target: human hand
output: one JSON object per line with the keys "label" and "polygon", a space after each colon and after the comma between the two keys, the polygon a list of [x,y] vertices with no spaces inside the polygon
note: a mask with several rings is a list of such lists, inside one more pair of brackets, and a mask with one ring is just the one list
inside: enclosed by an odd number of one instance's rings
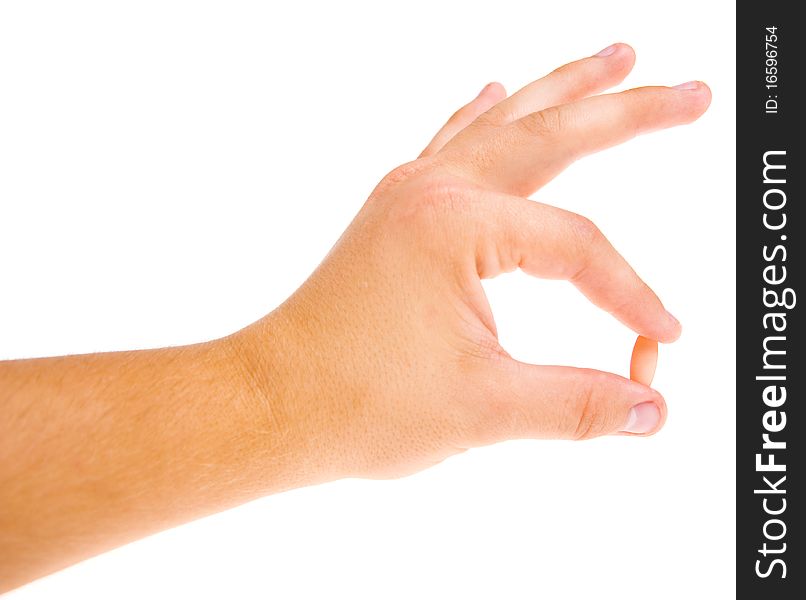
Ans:
{"label": "human hand", "polygon": [[506,98],[502,86],[493,84],[451,118],[418,159],[387,174],[316,272],[275,312],[227,338],[188,346],[0,362],[0,403],[6,418],[0,421],[0,592],[134,539],[270,493],[343,477],[394,477],[420,470],[466,449],[513,438],[589,438],[608,434],[649,435],[661,428],[667,411],[662,396],[642,383],[591,369],[526,364],[511,358],[501,346],[480,280],[519,268],[534,276],[570,280],[592,301],[644,337],[634,353],[635,378],[650,382],[656,341],[671,342],[680,334],[680,325],[591,222],[584,217],[525,198],[578,157],[624,141],[637,134],[692,121],[706,110],[711,94],[704,84],[636,89],[617,94],[588,97],[622,80],[635,59],[629,46],[616,45],[598,55],[572,63]]}
{"label": "human hand", "polygon": [[537,277],[570,280],[590,300],[642,336],[663,342],[675,341],[681,326],[589,219],[526,198],[579,157],[627,141],[635,135],[694,121],[709,107],[710,90],[698,81],[675,88],[643,87],[615,94],[591,96],[622,81],[635,60],[632,48],[620,43],[594,56],[566,65],[507,98],[500,84],[492,84],[450,119],[418,159],[394,170],[383,179],[328,256],[306,283],[274,313],[231,337],[264,399],[272,423],[303,457],[310,481],[348,476],[393,477],[420,470],[468,448],[515,438],[585,439],[608,434],[650,435],[661,427],[667,414],[664,399],[656,390],[610,373],[572,367],[529,365],[511,358],[499,344],[493,316],[480,281],[517,268]]}

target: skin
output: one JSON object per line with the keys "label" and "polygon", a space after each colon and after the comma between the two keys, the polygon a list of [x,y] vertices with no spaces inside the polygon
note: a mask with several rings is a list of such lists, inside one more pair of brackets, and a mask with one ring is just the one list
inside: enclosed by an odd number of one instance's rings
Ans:
{"label": "skin", "polygon": [[[670,343],[680,335],[680,325],[588,218],[526,198],[579,157],[621,143],[640,133],[691,122],[707,109],[711,92],[700,82],[683,89],[647,87],[609,95],[593,96],[621,81],[634,65],[633,49],[620,43],[606,56],[594,56],[566,65],[507,98],[501,84],[491,83],[472,101],[454,114],[417,159],[394,170],[382,180],[320,267],[284,304],[259,321],[223,339],[186,347],[2,362],[0,370],[0,589],[6,590],[132,540],[268,494],[345,477],[391,478],[413,473],[467,449],[513,438],[586,439],[607,434],[650,435],[663,425],[667,406],[658,391],[614,374],[570,367],[531,365],[512,359],[498,343],[495,322],[479,280],[519,268],[534,276],[568,280],[597,305],[646,338]],[[624,431],[636,423],[634,407],[653,417],[632,434]]]}

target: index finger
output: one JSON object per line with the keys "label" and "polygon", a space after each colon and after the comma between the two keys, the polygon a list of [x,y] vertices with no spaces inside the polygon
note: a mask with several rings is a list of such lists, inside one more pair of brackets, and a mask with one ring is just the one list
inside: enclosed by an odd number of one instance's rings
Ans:
{"label": "index finger", "polygon": [[478,222],[479,233],[474,264],[479,277],[486,278],[518,268],[531,275],[547,279],[565,279],[574,284],[587,298],[640,335],[662,342],[673,342],[681,334],[681,324],[664,307],[657,295],[638,275],[595,225],[585,217],[559,208],[522,198],[493,194],[477,207],[482,213]]}

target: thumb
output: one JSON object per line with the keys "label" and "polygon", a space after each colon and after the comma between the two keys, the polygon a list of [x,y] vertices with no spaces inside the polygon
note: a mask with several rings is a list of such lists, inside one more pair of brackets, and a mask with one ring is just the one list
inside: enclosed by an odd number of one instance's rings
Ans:
{"label": "thumb", "polygon": [[488,377],[489,386],[483,406],[482,430],[479,437],[482,445],[510,439],[534,438],[543,439],[587,439],[609,434],[650,435],[659,430],[665,421],[667,410],[663,397],[650,387],[614,374],[595,370],[560,366],[540,366],[524,363],[508,358],[493,361]]}

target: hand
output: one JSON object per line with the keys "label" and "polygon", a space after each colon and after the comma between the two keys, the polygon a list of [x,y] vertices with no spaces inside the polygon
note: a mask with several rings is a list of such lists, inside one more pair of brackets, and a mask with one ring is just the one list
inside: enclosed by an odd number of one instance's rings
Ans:
{"label": "hand", "polygon": [[595,56],[567,65],[508,98],[499,84],[492,84],[449,120],[418,159],[386,175],[322,265],[286,303],[262,320],[226,338],[192,346],[0,362],[0,576],[0,592],[136,538],[275,492],[346,476],[395,477],[427,467],[465,449],[512,438],[586,438],[615,433],[646,436],[660,429],[667,411],[663,398],[648,386],[612,374],[577,368],[529,365],[512,359],[498,343],[495,323],[479,280],[518,268],[538,277],[569,279],[594,302],[644,337],[669,343],[678,337],[680,325],[590,221],[573,213],[525,199],[577,157],[624,141],[639,133],[692,121],[706,110],[711,95],[704,84],[636,89],[613,95],[588,97],[622,80],[634,62],[631,48],[619,44]]}
{"label": "hand", "polygon": [[529,365],[511,358],[499,344],[494,319],[479,280],[519,268],[536,277],[569,280],[593,302],[639,334],[665,343],[677,339],[681,326],[589,219],[526,198],[578,158],[628,140],[638,134],[691,122],[707,109],[711,93],[705,84],[695,82],[674,88],[646,87],[608,95],[590,96],[621,82],[634,64],[633,49],[620,43],[594,56],[566,65],[507,98],[500,84],[488,84],[475,100],[455,113],[417,160],[395,169],[381,181],[346,232],[310,279],[277,311],[232,338],[265,400],[271,420],[304,456],[315,480],[346,476],[393,477],[417,471],[466,449],[514,438],[589,438],[610,434],[650,435],[665,421],[666,405],[661,395],[651,388],[610,373],[570,367]]}

